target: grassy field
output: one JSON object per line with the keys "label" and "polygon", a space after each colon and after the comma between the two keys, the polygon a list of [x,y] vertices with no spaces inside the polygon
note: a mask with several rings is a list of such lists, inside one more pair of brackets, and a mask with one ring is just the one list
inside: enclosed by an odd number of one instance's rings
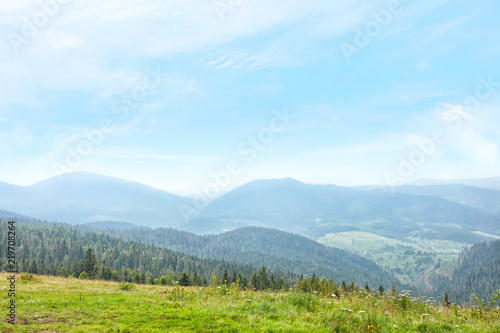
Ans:
{"label": "grassy field", "polygon": [[500,332],[500,315],[498,311],[482,312],[476,310],[438,306],[404,297],[384,296],[363,291],[336,296],[295,292],[290,290],[277,293],[257,292],[224,287],[187,288],[141,285],[128,285],[132,290],[122,290],[124,286],[119,283],[37,276],[32,280],[17,280],[16,285],[17,292],[16,309],[16,326],[7,323],[8,286],[6,273],[1,273],[1,307],[5,313],[0,322],[0,331],[5,332],[244,332]]}

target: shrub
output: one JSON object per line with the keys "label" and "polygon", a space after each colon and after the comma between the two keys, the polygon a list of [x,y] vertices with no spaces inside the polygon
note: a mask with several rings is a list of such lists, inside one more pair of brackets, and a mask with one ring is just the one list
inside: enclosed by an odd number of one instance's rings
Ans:
{"label": "shrub", "polygon": [[23,281],[36,281],[40,279],[36,277],[33,274],[29,273],[22,273],[20,276],[20,280]]}
{"label": "shrub", "polygon": [[136,288],[135,285],[134,285],[130,283],[123,283],[123,282],[119,285],[119,289],[121,290],[128,291],[134,290]]}

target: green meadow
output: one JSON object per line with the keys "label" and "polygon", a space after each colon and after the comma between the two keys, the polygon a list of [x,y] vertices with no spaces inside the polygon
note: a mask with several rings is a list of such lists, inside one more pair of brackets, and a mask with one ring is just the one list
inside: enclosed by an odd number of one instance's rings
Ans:
{"label": "green meadow", "polygon": [[[385,237],[368,232],[354,231],[346,232],[332,233],[318,239],[317,241],[325,245],[337,247],[360,255],[376,262],[382,267],[389,270],[400,279],[403,283],[412,284],[417,286],[421,283],[420,279],[436,270],[436,263],[438,262],[442,265],[447,265],[453,261],[458,259],[460,252],[465,248],[470,248],[472,244],[453,242],[454,241],[424,239],[408,237],[403,239],[396,239]],[[441,275],[446,275],[450,269],[442,269],[438,271]]]}
{"label": "green meadow", "polygon": [[246,289],[240,290],[234,286],[188,287],[190,288],[126,284],[121,283],[46,276],[17,275],[16,288],[16,325],[7,323],[8,288],[8,273],[1,273],[1,307],[4,313],[0,322],[0,331],[5,332],[229,332],[500,332],[500,314],[498,309],[464,308],[453,305],[434,304],[432,300],[418,300],[404,293],[388,293],[383,295],[359,289],[351,292],[341,290],[340,295],[325,295],[319,292],[306,293],[293,290],[283,290],[279,292],[258,292]]}

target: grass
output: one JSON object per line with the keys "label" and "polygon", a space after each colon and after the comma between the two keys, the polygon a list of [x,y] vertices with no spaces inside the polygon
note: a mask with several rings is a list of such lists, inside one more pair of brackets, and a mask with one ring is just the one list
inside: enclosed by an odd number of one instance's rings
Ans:
{"label": "grass", "polygon": [[500,332],[500,315],[498,310],[487,312],[456,307],[442,307],[414,300],[406,296],[382,296],[364,291],[336,296],[290,291],[274,293],[243,291],[232,288],[187,288],[138,285],[123,288],[124,284],[101,281],[93,281],[43,276],[17,281],[17,323],[15,327],[6,322],[7,288],[7,273],[0,273],[1,308],[6,310],[0,322],[0,331],[5,332],[243,332]]}

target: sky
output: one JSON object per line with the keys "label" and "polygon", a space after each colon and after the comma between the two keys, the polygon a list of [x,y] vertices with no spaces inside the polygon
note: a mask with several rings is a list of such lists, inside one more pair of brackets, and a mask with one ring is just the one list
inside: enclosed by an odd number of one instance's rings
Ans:
{"label": "sky", "polygon": [[372,184],[397,185],[423,178],[452,179],[500,176],[500,26],[498,1],[431,0],[427,1],[243,0],[108,0],[36,0],[0,1],[0,181],[24,186],[68,172],[87,171],[133,180],[179,195],[218,194],[255,179],[291,177],[307,183],[350,186]]}

